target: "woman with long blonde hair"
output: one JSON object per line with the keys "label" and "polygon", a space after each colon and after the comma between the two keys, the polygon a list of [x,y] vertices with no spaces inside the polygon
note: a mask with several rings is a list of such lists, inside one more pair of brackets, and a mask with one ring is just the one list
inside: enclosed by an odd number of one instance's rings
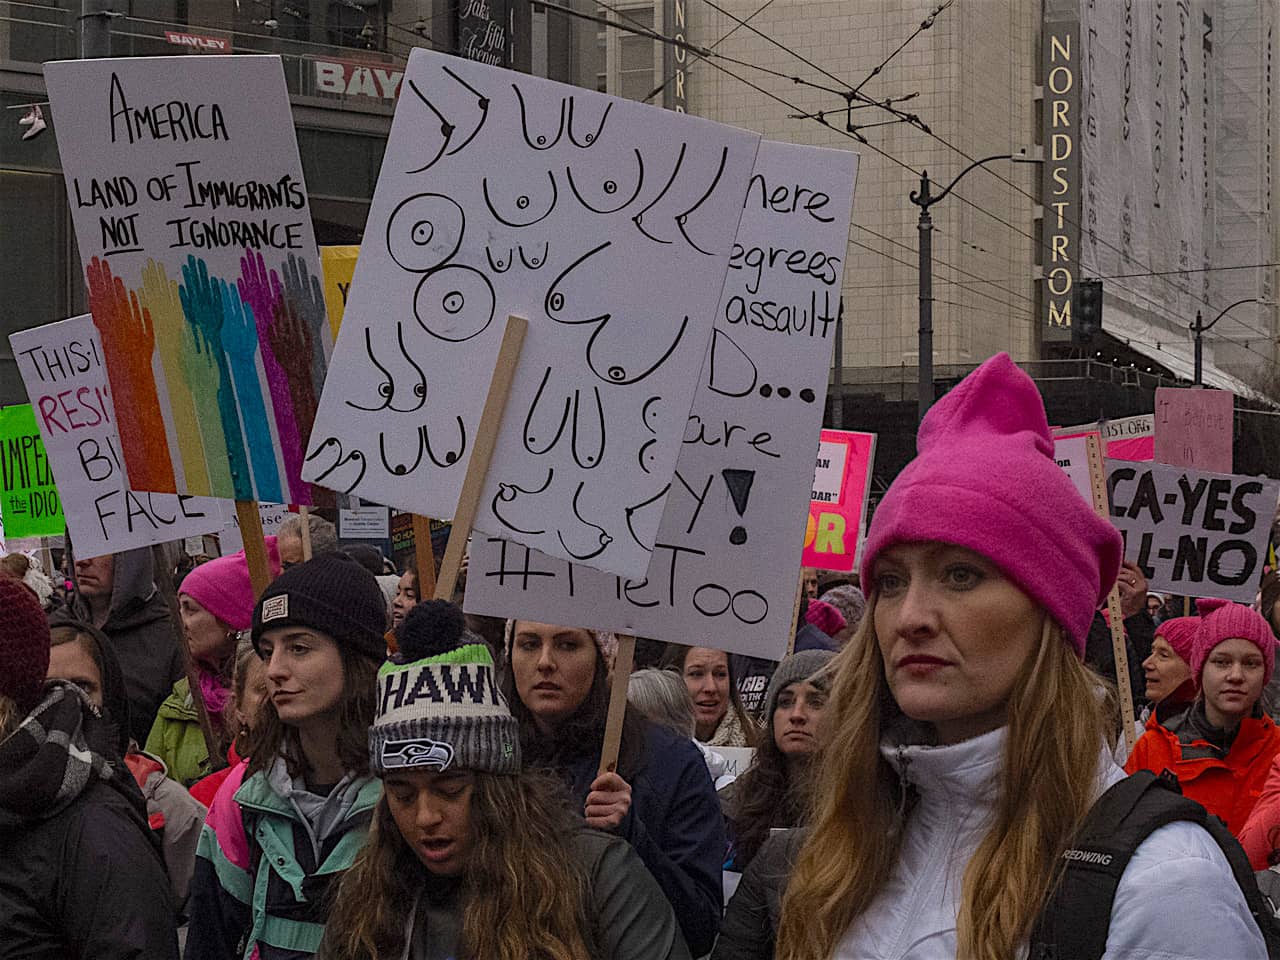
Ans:
{"label": "woman with long blonde hair", "polygon": [[490,652],[479,637],[466,631],[461,610],[438,600],[415,605],[397,629],[398,657],[379,671],[377,718],[369,733],[369,762],[384,784],[368,841],[337,892],[320,953],[323,960],[451,960],[455,958],[524,958],[528,960],[688,960],[689,955],[670,904],[626,841],[586,827],[569,806],[558,778],[522,771],[519,729],[496,685]]}
{"label": "woman with long blonde hair", "polygon": [[[1125,776],[1111,758],[1115,721],[1099,680],[1081,661],[1090,620],[1115,580],[1121,557],[1121,538],[1079,495],[1057,465],[1041,399],[1033,382],[1002,353],[987,362],[934,406],[920,427],[917,458],[898,477],[875,513],[860,570],[869,608],[857,635],[836,661],[810,828],[798,851],[778,916],[777,960],[870,960],[883,957],[1000,960],[1024,956],[1062,869],[1063,858],[1099,795]],[[1118,881],[1104,957],[1264,958],[1263,939],[1221,848],[1205,829],[1185,820],[1159,827],[1140,844]]]}

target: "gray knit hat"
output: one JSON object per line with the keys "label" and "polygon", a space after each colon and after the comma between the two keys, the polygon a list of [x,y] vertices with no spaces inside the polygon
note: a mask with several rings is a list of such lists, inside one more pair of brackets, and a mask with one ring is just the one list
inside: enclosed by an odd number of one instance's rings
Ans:
{"label": "gray knit hat", "polygon": [[[767,690],[763,723],[771,724],[777,701],[783,690],[790,684],[809,680],[829,663],[837,655],[832,651],[817,649],[812,649],[792,654],[781,661],[770,680]],[[814,685],[826,690],[828,684],[825,677]]]}
{"label": "gray knit hat", "polygon": [[379,668],[377,716],[369,733],[371,771],[379,776],[392,769],[463,769],[504,774],[519,774],[521,765],[517,724],[497,686],[491,652],[479,637],[467,631],[461,610],[443,600],[418,603],[396,630],[399,655]]}

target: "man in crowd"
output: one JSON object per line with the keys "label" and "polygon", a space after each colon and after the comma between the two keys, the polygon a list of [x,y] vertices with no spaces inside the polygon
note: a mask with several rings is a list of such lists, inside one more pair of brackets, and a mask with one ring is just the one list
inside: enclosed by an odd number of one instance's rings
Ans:
{"label": "man in crowd", "polygon": [[[282,524],[277,534],[277,545],[279,550],[282,568],[287,569],[304,561],[303,550],[302,533],[304,518],[299,515],[293,515]],[[306,518],[310,535],[311,555],[315,556],[336,549],[338,541],[336,528],[333,523],[313,514],[309,514]]]}

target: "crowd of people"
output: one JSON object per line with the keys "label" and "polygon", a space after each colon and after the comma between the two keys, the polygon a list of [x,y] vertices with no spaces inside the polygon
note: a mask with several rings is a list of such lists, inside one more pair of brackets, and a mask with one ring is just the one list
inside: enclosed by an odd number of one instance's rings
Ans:
{"label": "crowd of people", "polygon": [[[1003,355],[987,362],[934,406],[921,426],[917,455],[879,503],[855,574],[804,572],[797,628],[780,663],[652,638],[638,640],[616,763],[601,765],[618,637],[582,626],[471,617],[454,604],[419,596],[417,569],[393,570],[376,550],[340,543],[326,520],[296,517],[266,542],[272,582],[256,597],[243,551],[180,570],[162,547],[74,561],[64,585],[21,554],[0,560],[0,957],[297,960],[643,960],[863,960],[867,958],[1259,958],[1276,954],[1280,865],[1280,731],[1271,717],[1280,576],[1269,572],[1257,608],[1207,599],[1186,605],[1149,594],[1140,568],[1122,561],[1120,535],[1080,498],[1057,464],[1037,388]],[[1130,684],[1142,711],[1136,746],[1125,752],[1110,629],[1101,611],[1114,585],[1121,593]]]}

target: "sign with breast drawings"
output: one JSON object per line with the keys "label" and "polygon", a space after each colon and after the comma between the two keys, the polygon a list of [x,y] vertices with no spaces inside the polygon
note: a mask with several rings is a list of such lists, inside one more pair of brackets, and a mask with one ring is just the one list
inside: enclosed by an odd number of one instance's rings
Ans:
{"label": "sign with breast drawings", "polygon": [[420,49],[410,57],[308,457],[306,478],[347,494],[442,519],[454,515],[507,316],[520,315],[530,322],[476,519],[478,529],[571,561],[629,576],[643,576],[650,559],[726,272],[759,137],[747,131]]}

